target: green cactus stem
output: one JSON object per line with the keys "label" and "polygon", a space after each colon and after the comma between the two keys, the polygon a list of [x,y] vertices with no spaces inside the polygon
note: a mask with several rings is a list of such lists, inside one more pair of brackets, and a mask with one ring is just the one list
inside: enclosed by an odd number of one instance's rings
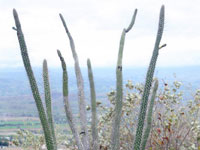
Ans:
{"label": "green cactus stem", "polygon": [[140,150],[142,136],[143,132],[144,122],[146,114],[147,105],[148,103],[148,99],[150,92],[154,72],[157,59],[159,51],[159,47],[163,32],[164,26],[164,6],[162,6],[160,12],[159,23],[157,35],[154,49],[152,57],[150,63],[147,73],[146,78],[144,90],[141,103],[140,112],[139,114],[137,127],[135,140],[133,150]]}
{"label": "green cactus stem", "polygon": [[54,128],[54,123],[53,119],[52,114],[51,94],[49,80],[48,69],[47,62],[45,59],[43,62],[43,76],[44,88],[45,96],[46,112],[48,121],[51,133],[53,137],[53,141],[54,143],[55,149],[57,149],[57,145],[55,133]]}
{"label": "green cactus stem", "polygon": [[18,39],[21,51],[21,53],[24,65],[30,84],[33,96],[34,97],[37,108],[42,126],[44,132],[47,148],[49,150],[56,150],[54,144],[52,136],[46,115],[44,109],[39,92],[37,85],[32,69],[30,62],[26,45],[23,33],[21,27],[21,26],[17,12],[14,8],[13,10],[13,14],[16,26],[16,28],[15,28],[17,32]]}
{"label": "green cactus stem", "polygon": [[96,95],[94,82],[92,69],[90,59],[88,59],[87,62],[88,71],[88,75],[90,86],[91,102],[92,119],[91,128],[92,126],[92,150],[97,150],[98,148],[98,137],[97,122],[96,106]]}
{"label": "green cactus stem", "polygon": [[75,70],[77,82],[78,91],[79,103],[79,107],[80,119],[81,127],[82,139],[83,144],[86,149],[87,150],[89,150],[89,139],[87,125],[87,117],[86,108],[84,92],[84,85],[83,78],[81,73],[81,69],[80,68],[77,54],[75,49],[75,45],[72,37],[68,29],[64,19],[61,13],[60,16],[60,17],[66,32],[69,39],[72,53],[75,63]]}
{"label": "green cactus stem", "polygon": [[123,92],[123,88],[122,65],[123,50],[125,41],[125,36],[128,31],[130,31],[134,24],[137,12],[137,9],[136,9],[133,16],[130,24],[128,28],[123,30],[120,41],[118,56],[116,71],[116,79],[117,77],[116,86],[116,92],[117,90],[116,97],[116,102],[114,110],[114,115],[112,128],[111,139],[111,149],[114,150],[119,150],[119,139],[120,135],[119,131],[120,127],[122,106]]}
{"label": "green cactus stem", "polygon": [[158,87],[158,81],[159,80],[155,79],[154,87],[152,93],[150,101],[149,110],[148,108],[147,122],[147,126],[144,133],[142,143],[141,150],[145,150],[146,145],[149,135],[151,129],[152,121],[152,115],[154,103],[155,100]]}
{"label": "green cactus stem", "polygon": [[197,139],[197,146],[198,150],[200,150],[200,132],[198,132]]}
{"label": "green cactus stem", "polygon": [[63,98],[64,106],[66,114],[67,119],[73,135],[79,150],[85,150],[81,141],[79,135],[76,124],[75,123],[71,108],[69,103],[68,96],[68,77],[66,64],[64,58],[62,56],[60,51],[58,49],[57,52],[61,62],[63,71]]}

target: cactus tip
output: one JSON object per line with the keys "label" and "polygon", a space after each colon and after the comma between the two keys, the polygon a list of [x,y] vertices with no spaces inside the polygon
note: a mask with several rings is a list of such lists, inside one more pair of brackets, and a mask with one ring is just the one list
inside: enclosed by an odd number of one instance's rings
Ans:
{"label": "cactus tip", "polygon": [[60,58],[61,55],[60,50],[57,50],[57,54],[58,54]]}
{"label": "cactus tip", "polygon": [[43,64],[47,64],[47,60],[45,58],[43,61]]}
{"label": "cactus tip", "polygon": [[15,8],[13,8],[13,13],[16,14],[17,12]]}
{"label": "cactus tip", "polygon": [[13,8],[13,14],[14,18],[18,17],[18,16],[17,12],[15,8]]}
{"label": "cactus tip", "polygon": [[165,6],[163,5],[162,4],[160,12],[163,14],[164,14],[165,10]]}
{"label": "cactus tip", "polygon": [[60,59],[63,59],[62,55],[60,51],[61,50],[57,50],[57,53]]}
{"label": "cactus tip", "polygon": [[63,19],[63,17],[61,13],[59,13],[60,18]]}
{"label": "cactus tip", "polygon": [[91,62],[90,61],[89,57],[87,60],[87,63]]}
{"label": "cactus tip", "polygon": [[136,14],[138,10],[138,9],[136,7],[135,12]]}

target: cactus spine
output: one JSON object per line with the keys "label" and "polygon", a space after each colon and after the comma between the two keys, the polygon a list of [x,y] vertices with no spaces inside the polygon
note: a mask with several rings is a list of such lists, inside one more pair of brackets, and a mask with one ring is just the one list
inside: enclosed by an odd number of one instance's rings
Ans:
{"label": "cactus spine", "polygon": [[120,133],[119,132],[120,126],[121,114],[122,108],[123,90],[123,85],[122,68],[122,64],[123,50],[124,46],[125,38],[126,33],[130,31],[134,24],[137,12],[137,9],[136,9],[133,16],[130,24],[128,28],[123,30],[120,41],[120,44],[119,48],[117,64],[116,71],[116,79],[117,77],[116,89],[117,93],[116,94],[116,102],[114,112],[113,124],[112,128],[111,141],[111,149],[114,150],[118,150],[119,148],[119,137]]}
{"label": "cactus spine", "polygon": [[87,62],[88,72],[88,76],[90,84],[90,89],[91,99],[91,103],[92,117],[92,121],[91,125],[92,129],[92,150],[97,150],[98,148],[98,137],[97,122],[96,107],[96,95],[94,82],[92,69],[90,59],[88,59]]}
{"label": "cactus spine", "polygon": [[147,122],[147,126],[144,133],[143,138],[141,150],[145,150],[146,145],[149,135],[151,129],[152,121],[152,117],[154,102],[156,97],[156,93],[158,88],[158,81],[156,78],[154,85],[154,86],[151,97],[150,101],[149,110],[148,108]]}
{"label": "cactus spine", "polygon": [[57,52],[61,62],[63,71],[63,98],[64,106],[66,114],[67,119],[73,135],[77,144],[79,150],[85,150],[85,148],[84,148],[80,139],[76,124],[75,123],[71,108],[69,103],[68,96],[68,77],[66,64],[64,59],[61,54],[59,50],[57,50]]}
{"label": "cactus spine", "polygon": [[82,130],[81,133],[83,133],[82,140],[84,146],[86,150],[90,149],[89,148],[89,139],[87,127],[87,122],[86,107],[84,93],[84,84],[82,76],[81,71],[79,64],[78,57],[75,49],[75,45],[72,37],[68,29],[64,19],[61,13],[60,16],[60,17],[66,32],[69,39],[72,53],[75,63],[75,70],[77,81],[78,92],[79,102],[79,110],[80,114],[81,130]]}
{"label": "cactus spine", "polygon": [[140,150],[142,136],[144,123],[148,101],[149,93],[150,95],[150,90],[152,82],[154,72],[157,59],[159,51],[159,47],[163,32],[164,26],[164,6],[162,6],[160,11],[159,24],[158,29],[157,36],[155,44],[153,53],[148,70],[147,72],[145,85],[143,94],[142,99],[139,116],[138,118],[138,122],[137,127],[135,140],[133,150]]}
{"label": "cactus spine", "polygon": [[17,12],[14,8],[13,10],[13,14],[15,21],[17,34],[20,47],[21,51],[21,53],[24,65],[30,84],[34,99],[35,99],[35,101],[39,115],[42,126],[44,132],[46,143],[48,150],[56,150],[56,148],[55,148],[52,136],[48,122],[44,109],[39,92],[37,85],[32,69],[30,62],[26,45],[23,33],[21,27],[21,26]]}

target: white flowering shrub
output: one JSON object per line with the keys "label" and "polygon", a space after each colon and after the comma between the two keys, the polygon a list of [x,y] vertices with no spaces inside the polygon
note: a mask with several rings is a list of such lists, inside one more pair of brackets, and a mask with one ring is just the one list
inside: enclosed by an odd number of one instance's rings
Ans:
{"label": "white flowering shrub", "polygon": [[[197,90],[193,96],[193,100],[183,100],[183,92],[179,89],[183,83],[176,81],[171,85],[166,84],[168,83],[163,83],[164,88],[159,90],[157,93],[157,97],[155,101],[152,122],[152,126],[146,149],[166,149],[175,150],[179,149],[196,150],[199,145],[198,143],[200,130],[199,116],[200,100],[200,90]],[[139,84],[133,85],[130,80],[126,85],[125,93],[124,97],[122,115],[122,119],[120,133],[120,143],[121,149],[125,149],[127,150],[132,149],[136,127],[137,127],[137,117],[139,112],[141,99],[143,90],[143,85]],[[99,117],[99,140],[101,147],[105,148],[110,149],[110,138],[112,122],[113,113],[115,102],[115,91],[111,91],[108,95],[108,99],[112,105],[110,107],[106,107],[102,105],[99,108],[103,111]]]}
{"label": "white flowering shrub", "polygon": [[[193,95],[191,100],[184,100],[183,97],[184,93],[180,90],[182,83],[175,80],[171,86],[167,83],[160,83],[160,88],[157,93],[153,111],[152,125],[146,148],[148,150],[166,149],[173,150],[195,150],[200,149],[200,124],[199,120],[200,112],[199,113],[200,105],[200,90],[197,90]],[[129,80],[125,86],[123,103],[122,116],[120,131],[120,149],[132,150],[135,133],[137,125],[137,122],[143,90],[144,84],[134,84]],[[97,102],[98,114],[98,127],[99,145],[101,150],[109,150],[111,145],[110,141],[115,100],[115,96],[116,92],[113,90],[107,94],[110,104],[108,107],[100,102]],[[44,144],[44,136],[35,135],[27,131],[20,131],[18,134],[18,142],[16,141],[14,142],[23,147],[33,147],[36,149]],[[68,134],[64,133],[62,129],[57,126],[56,129],[57,139],[58,145],[64,146],[66,150],[74,150],[78,149],[73,138],[72,134]],[[87,106],[87,110],[90,111],[90,106]],[[88,124],[88,129],[90,126]],[[89,133],[91,130],[89,129]]]}

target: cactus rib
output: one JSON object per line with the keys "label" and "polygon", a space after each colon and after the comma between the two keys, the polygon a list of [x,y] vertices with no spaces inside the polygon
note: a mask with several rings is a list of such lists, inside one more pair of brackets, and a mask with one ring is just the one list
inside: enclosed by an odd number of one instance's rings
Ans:
{"label": "cactus rib", "polygon": [[147,106],[148,100],[149,95],[152,82],[153,78],[153,76],[157,59],[159,51],[159,47],[163,32],[164,26],[164,4],[161,8],[160,12],[159,23],[158,29],[157,36],[156,40],[152,57],[150,63],[147,73],[146,78],[144,90],[141,103],[140,112],[139,114],[137,127],[135,140],[133,149],[136,150],[140,150],[141,141],[142,137],[144,122],[145,119]]}
{"label": "cactus rib", "polygon": [[16,26],[17,34],[20,47],[22,57],[23,61],[26,71],[30,84],[33,96],[35,100],[37,108],[42,126],[44,132],[47,148],[49,150],[55,150],[55,149],[54,145],[53,140],[50,129],[44,109],[39,92],[37,85],[32,69],[30,62],[26,45],[23,33],[21,27],[21,26],[17,12],[14,8],[13,10],[13,14]]}

